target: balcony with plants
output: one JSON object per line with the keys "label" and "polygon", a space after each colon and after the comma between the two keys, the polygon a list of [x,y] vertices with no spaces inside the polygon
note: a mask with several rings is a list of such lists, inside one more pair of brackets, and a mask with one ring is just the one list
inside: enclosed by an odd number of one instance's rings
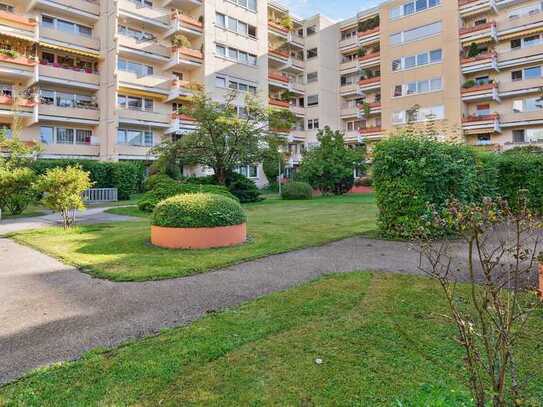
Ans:
{"label": "balcony with plants", "polygon": [[379,14],[375,16],[364,20],[358,23],[358,38],[361,43],[368,42],[378,41],[380,32],[380,19]]}
{"label": "balcony with plants", "polygon": [[6,35],[0,34],[0,65],[9,65],[9,67],[31,71],[37,62],[35,46],[32,42],[25,40],[12,37]]}

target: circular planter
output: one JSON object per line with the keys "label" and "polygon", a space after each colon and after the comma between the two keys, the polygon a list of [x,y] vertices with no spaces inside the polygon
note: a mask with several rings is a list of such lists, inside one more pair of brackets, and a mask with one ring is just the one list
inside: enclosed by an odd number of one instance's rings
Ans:
{"label": "circular planter", "polygon": [[164,248],[175,249],[203,249],[224,247],[237,245],[245,242],[247,237],[246,228],[246,223],[237,225],[206,228],[177,228],[169,227],[151,226],[151,243],[156,246]]}
{"label": "circular planter", "polygon": [[538,288],[538,292],[539,298],[543,300],[543,263],[540,259],[539,267],[538,272],[539,270]]}

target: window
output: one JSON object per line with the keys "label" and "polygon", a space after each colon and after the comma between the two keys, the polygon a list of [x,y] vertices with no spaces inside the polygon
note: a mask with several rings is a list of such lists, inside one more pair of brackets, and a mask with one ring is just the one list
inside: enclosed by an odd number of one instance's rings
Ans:
{"label": "window", "polygon": [[509,18],[510,20],[514,20],[524,16],[530,16],[539,14],[543,9],[543,3],[537,3],[539,4],[534,4],[524,7],[515,9],[509,13]]}
{"label": "window", "polygon": [[309,119],[307,123],[307,128],[308,130],[319,129],[319,119]]}
{"label": "window", "polygon": [[534,129],[528,129],[526,130],[527,140],[529,142],[539,142],[543,141],[543,128],[538,128]]}
{"label": "window", "polygon": [[226,77],[216,76],[215,85],[216,87],[221,88],[226,88]]}
{"label": "window", "polygon": [[131,145],[134,146],[144,146],[146,147],[153,146],[153,133],[150,131],[137,130],[127,129],[118,129],[117,134],[117,144]]}
{"label": "window", "polygon": [[[228,88],[234,90],[242,92],[249,92],[256,96],[257,90],[256,84],[252,82],[248,82],[241,80],[236,79],[238,78],[229,78],[228,81]],[[227,78],[223,76],[217,76],[216,81],[217,87],[222,88],[226,88],[226,84]]]}
{"label": "window", "polygon": [[258,11],[257,10],[257,0],[227,0],[232,3],[244,8],[248,9],[254,12]]}
{"label": "window", "polygon": [[153,67],[151,66],[127,60],[120,58],[118,58],[117,66],[120,71],[128,72],[133,73],[140,77],[153,75],[154,71]]}
{"label": "window", "polygon": [[403,6],[396,7],[390,10],[389,15],[389,19],[393,20],[419,12],[441,5],[441,0],[417,0],[415,1],[411,1],[402,5]]}
{"label": "window", "polygon": [[133,96],[118,95],[118,106],[122,108],[132,110],[152,112],[154,107],[154,103],[153,99]]}
{"label": "window", "polygon": [[513,39],[510,43],[512,51],[513,50],[523,48],[527,48],[535,46],[543,43],[543,38],[541,34],[537,34],[537,35],[528,36],[528,37]]}
{"label": "window", "polygon": [[312,72],[307,74],[307,83],[313,83],[318,81],[318,72]]}
{"label": "window", "polygon": [[317,30],[317,29],[316,25],[311,26],[307,27],[306,32],[306,34],[308,37],[312,35],[316,34]]}
{"label": "window", "polygon": [[54,29],[60,31],[66,32],[72,34],[89,37],[93,36],[92,35],[92,28],[65,20],[45,15],[42,15],[41,20],[41,25],[45,28]]}
{"label": "window", "polygon": [[43,126],[41,127],[40,128],[40,141],[45,144],[53,144],[54,140],[54,128],[52,127],[47,127]]}
{"label": "window", "polygon": [[476,144],[479,145],[490,145],[491,143],[491,136],[488,134],[484,135],[478,135]]}
{"label": "window", "polygon": [[151,41],[156,39],[156,37],[151,33],[134,29],[131,28],[123,25],[119,25],[118,28],[118,33],[124,36],[128,37],[133,38],[139,41]]}
{"label": "window", "polygon": [[56,131],[56,143],[59,144],[74,144],[74,129],[68,128],[57,128]]}
{"label": "window", "polygon": [[511,73],[512,81],[526,80],[531,79],[538,79],[542,77],[542,71],[543,71],[541,66],[534,66],[536,67],[531,67],[525,68],[521,70],[512,71]]}
{"label": "window", "polygon": [[435,23],[419,27],[413,29],[390,35],[390,41],[391,45],[397,45],[410,42],[415,41],[441,33],[442,27],[442,22],[437,22]]}
{"label": "window", "polygon": [[488,104],[481,104],[476,106],[476,116],[480,117],[481,116],[488,116],[490,113],[490,105]]}
{"label": "window", "polygon": [[258,167],[254,165],[243,165],[245,166],[241,166],[237,167],[235,171],[240,174],[248,178],[258,178]]}
{"label": "window", "polygon": [[76,129],[76,136],[75,143],[78,144],[82,144],[87,145],[91,144],[92,136],[92,131],[90,130]]}
{"label": "window", "polygon": [[151,8],[153,7],[153,3],[152,0],[128,0],[131,2],[135,4],[139,7],[144,7]]}
{"label": "window", "polygon": [[217,26],[242,35],[251,37],[256,38],[256,27],[243,22],[234,18],[225,15],[220,13],[216,13],[216,24]]}
{"label": "window", "polygon": [[307,59],[309,59],[314,58],[318,56],[318,49],[316,48],[311,49],[307,50]]}
{"label": "window", "polygon": [[392,71],[398,71],[411,69],[429,64],[439,63],[442,62],[442,50],[440,49],[438,50],[434,50],[415,55],[399,58],[392,61]]}
{"label": "window", "polygon": [[341,34],[341,41],[353,38],[357,38],[357,30],[356,28],[345,31],[342,31]]}
{"label": "window", "polygon": [[4,11],[12,13],[15,11],[13,6],[8,4],[0,3],[0,11]]}
{"label": "window", "polygon": [[392,116],[392,120],[393,124],[401,124],[407,122],[417,122],[435,120],[442,120],[444,117],[444,106],[433,106],[435,107],[421,108],[417,110],[412,110],[393,112]]}
{"label": "window", "polygon": [[526,136],[524,128],[519,130],[513,130],[513,135],[512,139],[513,143],[522,143],[526,142]]}
{"label": "window", "polygon": [[239,63],[247,65],[256,66],[257,64],[257,60],[256,55],[250,54],[246,52],[233,48],[217,44],[216,47],[216,54],[217,56],[233,60]]}
{"label": "window", "polygon": [[307,97],[307,106],[309,107],[313,106],[317,106],[319,103],[319,99],[318,95],[311,95]]}
{"label": "window", "polygon": [[515,113],[530,112],[534,112],[538,111],[543,110],[543,99],[539,97],[532,98],[528,98],[519,100],[513,100],[513,112]]}

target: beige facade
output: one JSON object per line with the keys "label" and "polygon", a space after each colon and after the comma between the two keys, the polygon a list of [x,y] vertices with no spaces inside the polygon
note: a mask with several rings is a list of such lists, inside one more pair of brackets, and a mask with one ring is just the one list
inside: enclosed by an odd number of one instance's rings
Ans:
{"label": "beige facade", "polygon": [[[292,110],[299,120],[293,129],[279,129],[288,141],[289,165],[296,168],[305,149],[315,143],[317,131],[325,126],[345,131],[346,143],[373,143],[408,122],[442,121],[448,132],[457,131],[468,143],[494,149],[504,149],[519,145],[543,143],[542,77],[543,65],[543,3],[539,0],[390,0],[339,23],[319,15],[303,20],[292,16],[287,8],[269,0],[0,0],[0,124],[11,128],[17,116],[23,124],[22,138],[44,142],[44,157],[108,160],[151,160],[149,149],[167,139],[179,137],[195,127],[191,118],[177,114],[177,107],[189,102],[195,89],[203,89],[218,102],[232,89],[240,90],[237,103],[242,110],[244,92],[254,93],[272,108]],[[260,167],[239,169],[263,185],[266,180]],[[205,174],[203,169],[186,169],[189,174]]]}

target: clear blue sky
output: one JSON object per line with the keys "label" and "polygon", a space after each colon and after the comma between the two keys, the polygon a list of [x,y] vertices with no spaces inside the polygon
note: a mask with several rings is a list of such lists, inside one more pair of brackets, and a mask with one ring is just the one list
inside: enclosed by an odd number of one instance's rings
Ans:
{"label": "clear blue sky", "polygon": [[381,0],[280,0],[278,1],[286,6],[296,15],[302,17],[308,17],[320,13],[329,17],[335,20],[341,20],[353,16],[359,11],[368,8],[370,8],[382,2]]}

